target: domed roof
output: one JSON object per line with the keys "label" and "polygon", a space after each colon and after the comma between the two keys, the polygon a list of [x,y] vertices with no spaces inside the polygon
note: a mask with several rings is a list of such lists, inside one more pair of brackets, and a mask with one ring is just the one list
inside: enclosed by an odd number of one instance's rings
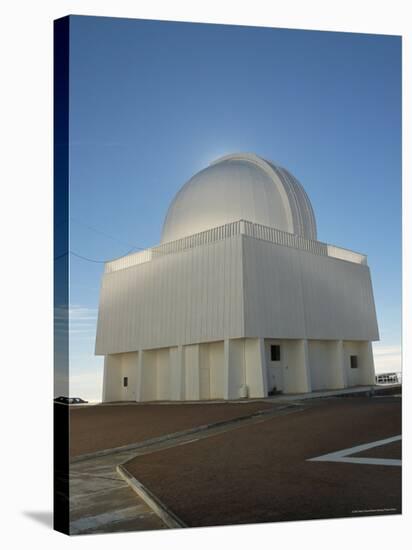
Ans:
{"label": "domed roof", "polygon": [[253,154],[238,153],[220,158],[193,176],[177,193],[168,210],[163,227],[161,242],[165,243],[215,227],[239,220],[244,220],[272,227],[302,236],[308,239],[316,240],[317,236],[315,219],[312,207],[306,192],[296,178],[286,170]]}

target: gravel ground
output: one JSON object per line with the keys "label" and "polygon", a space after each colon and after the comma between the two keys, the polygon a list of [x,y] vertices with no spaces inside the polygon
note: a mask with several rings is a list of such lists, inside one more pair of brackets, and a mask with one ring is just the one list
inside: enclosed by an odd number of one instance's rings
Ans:
{"label": "gravel ground", "polygon": [[361,457],[377,458],[392,459],[401,459],[402,443],[401,441],[397,441],[386,445],[373,448],[354,455],[352,456]]}
{"label": "gravel ground", "polygon": [[[353,398],[316,400],[304,403],[305,410],[269,419],[257,425],[243,427],[187,444],[132,459],[125,465],[133,476],[146,486],[189,526],[205,526],[340,517],[401,512],[401,468],[397,467],[321,462],[307,462],[309,458],[401,434],[401,398]],[[372,449],[368,455],[384,457],[399,452],[395,443],[389,450]]]}
{"label": "gravel ground", "polygon": [[135,404],[101,405],[86,407],[70,407],[70,453],[71,457],[139,442],[148,439],[202,425],[235,418],[269,408],[274,408],[273,404],[261,402],[246,402],[240,403],[182,404]]}

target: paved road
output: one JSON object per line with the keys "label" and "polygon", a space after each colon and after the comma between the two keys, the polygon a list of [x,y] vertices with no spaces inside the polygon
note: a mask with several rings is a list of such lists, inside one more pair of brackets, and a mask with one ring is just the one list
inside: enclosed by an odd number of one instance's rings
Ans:
{"label": "paved road", "polygon": [[[296,408],[282,403],[264,408],[262,414],[256,414],[250,406],[246,407],[249,413],[243,408],[236,408],[238,416],[233,419],[234,409],[229,416],[225,410],[228,420],[196,433],[178,432],[172,437],[168,434],[155,442],[148,440],[141,442],[140,447],[121,451],[114,449],[103,456],[96,456],[72,462],[70,466],[70,534],[87,534],[160,529],[167,528],[163,522],[136,494],[116,472],[116,466],[139,456],[149,455],[154,452],[188,444],[195,438],[200,439],[248,425],[255,425],[261,423],[269,416],[288,414]],[[215,416],[209,414],[208,418],[223,418],[216,410]]]}
{"label": "paved road", "polygon": [[[367,515],[381,513],[401,513],[401,467],[327,462],[309,462],[310,458],[401,434],[401,399],[394,397],[377,398],[347,397],[315,400],[303,404],[304,410],[298,409],[290,414],[270,417],[256,424],[226,430],[200,437],[174,447],[144,454],[129,461],[126,466],[130,473],[148,488],[189,526],[202,526]],[[375,448],[359,456],[399,457],[399,444],[392,444],[391,448]]]}
{"label": "paved road", "polygon": [[140,500],[128,485],[116,472],[116,465],[123,461],[131,458],[132,454],[128,453],[122,453],[88,460],[71,465],[70,470],[70,534],[91,534],[113,532],[150,530],[167,528],[164,524],[144,502]]}

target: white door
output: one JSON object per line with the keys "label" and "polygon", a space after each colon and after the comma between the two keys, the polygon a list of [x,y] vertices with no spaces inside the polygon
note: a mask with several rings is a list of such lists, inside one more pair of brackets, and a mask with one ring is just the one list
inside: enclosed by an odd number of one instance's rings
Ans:
{"label": "white door", "polygon": [[284,386],[283,375],[283,371],[285,356],[284,358],[285,352],[284,347],[281,342],[274,340],[276,341],[268,341],[266,345],[267,370],[268,386],[268,393],[276,391],[276,392],[283,391]]}
{"label": "white door", "polygon": [[283,391],[283,370],[282,366],[276,366],[270,365],[268,369],[268,391],[273,391],[276,387],[276,391]]}

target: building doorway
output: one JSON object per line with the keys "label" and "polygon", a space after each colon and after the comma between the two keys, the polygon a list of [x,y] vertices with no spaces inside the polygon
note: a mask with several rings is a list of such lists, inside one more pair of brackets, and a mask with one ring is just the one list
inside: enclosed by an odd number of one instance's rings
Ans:
{"label": "building doorway", "polygon": [[273,395],[279,392],[282,392],[284,388],[284,374],[283,370],[284,356],[283,358],[284,352],[280,343],[276,341],[268,341],[266,345],[267,376],[268,388],[268,395]]}
{"label": "building doorway", "polygon": [[274,366],[270,365],[268,369],[268,391],[269,395],[278,393],[283,391],[283,368],[280,366]]}

